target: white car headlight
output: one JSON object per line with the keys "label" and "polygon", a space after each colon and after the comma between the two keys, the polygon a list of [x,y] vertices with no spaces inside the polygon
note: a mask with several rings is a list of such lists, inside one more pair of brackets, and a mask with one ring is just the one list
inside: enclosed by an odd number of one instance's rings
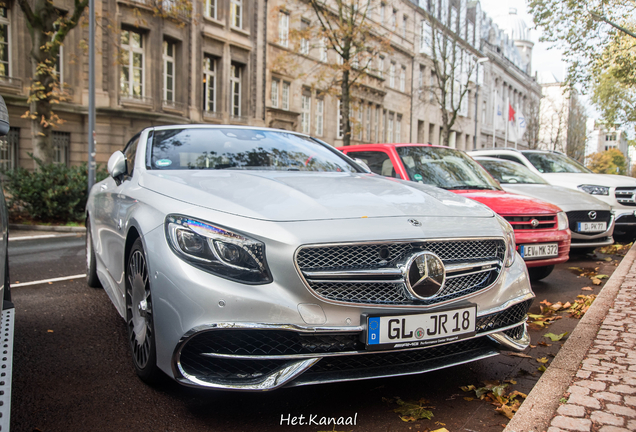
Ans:
{"label": "white car headlight", "polygon": [[199,220],[180,215],[168,215],[165,221],[165,227],[166,237],[171,248],[179,257],[194,266],[224,278],[250,284],[263,284],[272,282],[272,277],[265,259],[265,245],[261,242]]}
{"label": "white car headlight", "polygon": [[582,191],[589,194],[594,195],[609,195],[609,187],[596,185],[579,185],[577,188]]}
{"label": "white car headlight", "polygon": [[514,263],[516,255],[516,244],[515,240],[514,231],[510,223],[509,223],[502,217],[498,215],[494,215],[502,228],[504,234],[504,238],[506,243],[506,247],[505,266],[510,267]]}
{"label": "white car headlight", "polygon": [[569,224],[569,222],[567,216],[564,212],[558,212],[557,215],[557,229],[560,230],[564,230],[568,228]]}

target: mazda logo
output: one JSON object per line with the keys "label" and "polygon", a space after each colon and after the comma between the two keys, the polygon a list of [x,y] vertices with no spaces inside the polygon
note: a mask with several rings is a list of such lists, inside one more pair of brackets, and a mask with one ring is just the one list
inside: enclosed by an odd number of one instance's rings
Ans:
{"label": "mazda logo", "polygon": [[536,219],[532,219],[530,222],[530,224],[531,224],[533,228],[537,228],[539,226],[540,222]]}
{"label": "mazda logo", "polygon": [[435,296],[443,287],[445,280],[445,268],[441,259],[433,253],[429,252],[421,252],[411,257],[406,266],[406,285],[411,294],[417,298],[422,299],[426,299]]}
{"label": "mazda logo", "polygon": [[595,220],[597,216],[597,215],[596,211],[591,211],[588,214],[588,216],[591,220]]}

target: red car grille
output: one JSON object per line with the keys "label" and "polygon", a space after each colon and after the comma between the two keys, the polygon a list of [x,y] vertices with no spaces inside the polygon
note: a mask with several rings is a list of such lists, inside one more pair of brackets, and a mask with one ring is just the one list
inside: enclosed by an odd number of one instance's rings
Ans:
{"label": "red car grille", "polygon": [[503,216],[512,226],[514,230],[524,230],[547,229],[552,229],[557,226],[556,215],[551,215],[529,216],[523,215],[525,216]]}

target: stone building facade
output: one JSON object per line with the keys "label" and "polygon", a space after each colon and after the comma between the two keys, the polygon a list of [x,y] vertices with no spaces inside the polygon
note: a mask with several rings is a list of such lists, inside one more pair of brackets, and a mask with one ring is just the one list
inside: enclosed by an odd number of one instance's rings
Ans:
{"label": "stone building facade", "polygon": [[[307,38],[305,29],[316,25],[316,15],[303,0],[194,0],[191,14],[170,14],[169,18],[156,13],[157,4],[168,7],[178,0],[95,0],[98,15],[96,75],[96,122],[97,162],[104,165],[113,151],[121,149],[130,137],[145,127],[154,125],[200,123],[266,126],[306,132],[335,146],[342,145],[341,114],[338,89],[329,81],[329,65],[338,62],[338,55],[317,38]],[[430,80],[431,60],[423,46],[423,22],[441,18],[441,9],[456,25],[454,32],[465,52],[475,59],[487,57],[480,74],[469,83],[468,97],[451,135],[451,146],[471,150],[477,126],[477,147],[492,146],[493,129],[497,146],[503,145],[504,133],[494,127],[495,89],[520,107],[541,93],[530,73],[528,55],[518,51],[528,43],[516,44],[482,12],[478,2],[463,0],[371,0],[369,19],[379,35],[389,41],[390,48],[377,55],[354,91],[351,118],[353,124],[352,144],[372,142],[440,142],[440,107],[429,102],[422,90]],[[0,150],[0,166],[8,169],[16,166],[33,167],[31,122],[20,116],[28,109],[27,100],[33,65],[28,55],[31,43],[22,12],[15,1],[0,16],[0,28],[6,34],[0,60],[0,93],[8,103],[13,128]],[[78,164],[87,160],[88,56],[84,41],[88,39],[88,29],[80,25],[68,35],[61,54],[59,74],[70,99],[55,110],[65,123],[55,130],[53,137],[59,163]],[[59,0],[59,9],[72,11],[72,0]]]}

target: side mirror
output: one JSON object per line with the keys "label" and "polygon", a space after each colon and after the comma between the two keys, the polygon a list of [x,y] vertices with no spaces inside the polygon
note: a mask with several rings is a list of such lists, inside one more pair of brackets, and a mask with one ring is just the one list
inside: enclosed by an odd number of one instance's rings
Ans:
{"label": "side mirror", "polygon": [[6,104],[1,95],[0,98],[0,137],[8,134],[10,126],[8,111]]}
{"label": "side mirror", "polygon": [[123,175],[126,171],[126,158],[124,154],[120,151],[115,151],[111,156],[108,161],[107,168],[110,175],[115,179],[116,179]]}
{"label": "side mirror", "polygon": [[372,172],[366,163],[362,160],[358,158],[354,158],[354,161],[368,173],[370,173]]}

